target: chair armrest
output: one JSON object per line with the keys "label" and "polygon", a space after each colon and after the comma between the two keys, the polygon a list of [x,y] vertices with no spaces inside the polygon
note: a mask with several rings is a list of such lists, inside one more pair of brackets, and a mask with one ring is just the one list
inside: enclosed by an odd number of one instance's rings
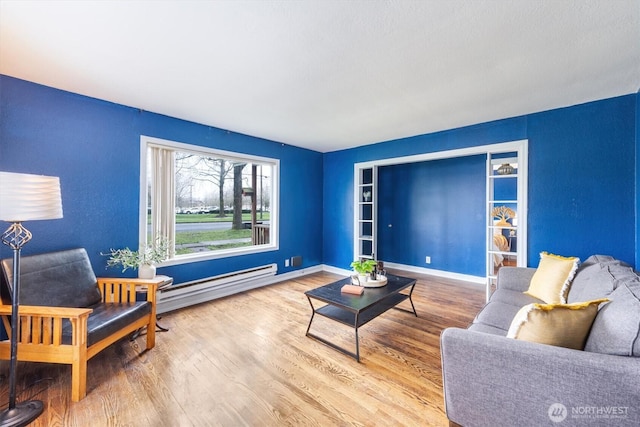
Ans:
{"label": "chair armrest", "polygon": [[[551,425],[548,412],[551,405],[559,403],[567,407],[567,417],[562,425],[583,425],[586,420],[574,417],[573,408],[580,410],[586,407],[607,408],[618,408],[627,415],[622,425],[639,425],[640,415],[637,404],[640,399],[640,358],[599,354],[528,342],[464,329],[448,328],[441,335],[443,382],[447,415],[451,421],[463,425]],[[604,420],[589,420],[596,424]]]}
{"label": "chair armrest", "polygon": [[[63,320],[68,319],[72,326],[72,336],[71,340],[73,345],[87,343],[87,322],[89,315],[93,310],[89,308],[76,308],[20,305],[18,310],[20,321],[19,335],[18,343],[26,345],[62,345]],[[7,334],[11,336],[9,317],[12,313],[12,307],[1,303],[0,311]]]}
{"label": "chair armrest", "polygon": [[[42,316],[57,317],[71,319],[84,317],[85,314],[87,316],[94,310],[90,308],[75,308],[61,307],[39,306],[34,306],[20,305],[18,311],[20,316]],[[12,315],[12,306],[10,305],[0,304],[0,315]]]}
{"label": "chair armrest", "polygon": [[535,268],[515,267],[503,267],[498,271],[497,282],[497,289],[508,289],[523,292],[528,290],[531,279],[536,270]]}
{"label": "chair armrest", "polygon": [[164,279],[148,279],[126,278],[107,278],[101,277],[96,279],[102,296],[103,302],[107,303],[136,302],[136,291],[143,291],[147,293],[146,300],[155,304],[157,287]]}

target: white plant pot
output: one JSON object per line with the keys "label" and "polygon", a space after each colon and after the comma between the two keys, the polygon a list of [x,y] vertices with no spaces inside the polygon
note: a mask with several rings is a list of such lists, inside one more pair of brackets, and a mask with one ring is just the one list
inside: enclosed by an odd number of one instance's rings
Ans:
{"label": "white plant pot", "polygon": [[153,265],[141,265],[138,270],[138,277],[141,279],[152,279],[155,277],[156,273],[156,267]]}
{"label": "white plant pot", "polygon": [[361,285],[363,285],[367,283],[369,276],[369,274],[358,274],[358,279]]}

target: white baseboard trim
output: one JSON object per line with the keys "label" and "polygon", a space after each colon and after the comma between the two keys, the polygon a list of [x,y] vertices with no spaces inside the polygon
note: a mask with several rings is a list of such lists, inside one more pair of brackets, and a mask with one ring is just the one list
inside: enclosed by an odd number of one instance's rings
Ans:
{"label": "white baseboard trim", "polygon": [[349,270],[323,264],[322,267],[322,271],[337,274],[343,276],[350,276],[354,274],[353,270]]}
{"label": "white baseboard trim", "polygon": [[[423,268],[414,266],[385,262],[385,267],[400,270],[450,279],[458,280],[482,285],[486,285],[486,278],[484,277],[463,274],[439,270]],[[349,276],[353,274],[354,271],[323,264],[322,267],[322,271],[338,274],[344,276]]]}
{"label": "white baseboard trim", "polygon": [[322,264],[318,264],[318,265],[305,268],[298,270],[290,271],[292,272],[283,273],[273,277],[273,278],[278,280],[273,283],[289,280],[295,279],[295,278],[314,273],[322,272],[324,269]]}
{"label": "white baseboard trim", "polygon": [[194,295],[190,295],[174,300],[159,300],[156,307],[156,312],[160,314],[197,304],[232,295],[242,292],[292,279],[309,274],[323,271],[322,265],[318,265],[286,273],[234,283],[218,286],[213,286],[205,291]]}
{"label": "white baseboard trim", "polygon": [[389,268],[407,271],[422,274],[462,281],[484,285],[486,284],[486,278],[478,276],[464,274],[445,271],[425,268],[408,265],[385,262],[385,268]]}
{"label": "white baseboard trim", "polygon": [[[327,272],[336,274],[346,277],[352,275],[354,271],[323,264],[317,265],[276,275],[225,286],[213,287],[208,291],[195,295],[182,298],[178,301],[167,300],[158,302],[156,309],[158,314],[160,314],[208,301],[228,296],[253,289],[278,283],[288,280],[292,280],[309,274],[321,272]],[[486,279],[482,277],[449,272],[406,265],[385,262],[385,267],[422,274],[480,284],[482,285],[486,284]]]}

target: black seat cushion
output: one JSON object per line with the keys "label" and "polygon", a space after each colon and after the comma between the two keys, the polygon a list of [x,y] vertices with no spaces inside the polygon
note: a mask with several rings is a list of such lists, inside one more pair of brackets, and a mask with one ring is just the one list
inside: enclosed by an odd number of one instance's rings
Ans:
{"label": "black seat cushion", "polygon": [[[98,304],[91,307],[94,311],[89,315],[88,322],[88,327],[87,346],[90,346],[111,335],[143,317],[151,312],[151,303],[146,302],[125,303],[117,304],[119,303]],[[70,323],[67,319],[63,325],[63,344],[70,344],[72,332]]]}

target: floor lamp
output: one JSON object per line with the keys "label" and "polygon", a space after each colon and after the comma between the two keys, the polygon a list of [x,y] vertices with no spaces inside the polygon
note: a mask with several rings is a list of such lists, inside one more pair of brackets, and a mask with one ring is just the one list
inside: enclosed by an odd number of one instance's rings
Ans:
{"label": "floor lamp", "polygon": [[8,409],[0,413],[0,426],[5,427],[9,426],[14,427],[27,425],[37,418],[43,411],[43,402],[36,400],[27,401],[16,404],[16,378],[17,358],[18,314],[20,287],[20,256],[21,248],[31,239],[32,234],[20,224],[24,221],[53,219],[62,218],[62,209],[59,177],[54,177],[4,172],[0,172],[0,220],[12,223],[9,227],[1,236],[1,241],[13,250],[12,305],[10,344],[9,401]]}

